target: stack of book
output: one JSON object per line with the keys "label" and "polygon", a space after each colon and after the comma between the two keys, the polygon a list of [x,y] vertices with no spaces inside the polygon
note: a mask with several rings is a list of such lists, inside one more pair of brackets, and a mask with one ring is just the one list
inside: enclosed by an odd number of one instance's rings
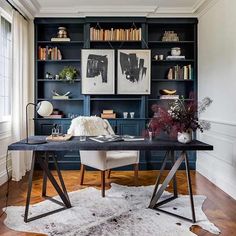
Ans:
{"label": "stack of book", "polygon": [[69,96],[62,95],[62,96],[55,95],[52,97],[53,99],[64,100],[69,99]]}
{"label": "stack of book", "polygon": [[164,99],[162,100],[167,99],[167,100],[170,99],[175,99],[173,100],[179,99],[179,95],[162,95],[161,94],[160,99]]}
{"label": "stack of book", "polygon": [[108,119],[112,119],[116,118],[116,112],[115,114],[113,110],[103,110],[103,113],[101,114],[101,118]]}
{"label": "stack of book", "polygon": [[175,66],[169,69],[167,77],[167,79],[172,80],[192,80],[193,78],[193,70],[191,65],[184,66],[182,67],[178,65]]}
{"label": "stack of book", "polygon": [[135,29],[137,28],[125,29],[112,29],[114,28],[108,29],[98,29],[91,27],[90,30],[90,40],[93,41],[141,41],[141,28]]}
{"label": "stack of book", "polygon": [[60,50],[56,47],[51,47],[47,46],[44,48],[40,46],[39,45],[38,52],[38,59],[41,60],[60,60],[62,59],[62,55]]}
{"label": "stack of book", "polygon": [[185,60],[185,56],[168,56],[167,55],[166,60]]}
{"label": "stack of book", "polygon": [[51,38],[51,41],[54,42],[70,42],[70,38]]}

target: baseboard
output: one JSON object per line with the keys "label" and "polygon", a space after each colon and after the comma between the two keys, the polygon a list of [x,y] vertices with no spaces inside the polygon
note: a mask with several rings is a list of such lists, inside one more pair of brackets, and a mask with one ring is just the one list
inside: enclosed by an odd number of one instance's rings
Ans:
{"label": "baseboard", "polygon": [[[6,169],[6,156],[1,156],[0,159],[0,171],[1,169],[0,174],[0,186],[5,183],[7,182],[8,178],[7,172]],[[8,171],[10,177],[12,174],[12,165],[11,167],[10,163],[8,165]],[[9,161],[10,162],[11,157],[10,153],[8,157],[8,163]]]}

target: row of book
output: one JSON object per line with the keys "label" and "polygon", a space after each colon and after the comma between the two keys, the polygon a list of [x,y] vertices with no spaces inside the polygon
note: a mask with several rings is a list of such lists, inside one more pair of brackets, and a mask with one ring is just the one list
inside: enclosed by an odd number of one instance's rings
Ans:
{"label": "row of book", "polygon": [[48,47],[50,46],[43,47],[39,46],[38,51],[38,59],[41,60],[60,60],[62,59],[62,55],[60,49],[59,49],[56,47]]}
{"label": "row of book", "polygon": [[93,41],[141,41],[141,28],[135,29],[137,28],[123,29],[113,29],[115,28],[107,29],[99,29],[91,27],[90,30],[90,40]]}
{"label": "row of book", "polygon": [[193,70],[191,65],[182,66],[182,67],[178,65],[175,66],[170,68],[168,72],[167,79],[172,80],[192,80],[193,78]]}

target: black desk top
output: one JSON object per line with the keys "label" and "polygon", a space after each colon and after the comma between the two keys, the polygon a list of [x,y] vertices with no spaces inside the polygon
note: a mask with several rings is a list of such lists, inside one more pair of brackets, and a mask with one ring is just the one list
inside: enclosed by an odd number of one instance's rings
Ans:
{"label": "black desk top", "polygon": [[[32,145],[26,144],[26,140],[22,140],[18,142],[12,144],[8,146],[8,150],[13,150],[24,151],[28,150],[35,151],[68,151],[91,150],[102,150],[106,151],[111,150],[213,150],[213,146],[199,141],[195,140],[188,144],[183,144],[176,141],[159,139],[151,141],[147,140],[141,141],[133,141],[125,142],[123,141],[119,142],[101,143],[93,141],[88,138],[83,142],[79,141],[79,137],[73,137],[71,140],[63,142],[48,142],[44,144]],[[32,136],[29,140],[45,140],[46,136]]]}

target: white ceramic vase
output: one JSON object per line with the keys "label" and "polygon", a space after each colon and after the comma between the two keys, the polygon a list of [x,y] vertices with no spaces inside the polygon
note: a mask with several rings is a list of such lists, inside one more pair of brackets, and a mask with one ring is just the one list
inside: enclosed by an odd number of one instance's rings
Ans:
{"label": "white ceramic vase", "polygon": [[188,132],[178,132],[178,134],[177,138],[178,142],[186,144],[191,142],[192,140],[192,132],[190,131]]}

